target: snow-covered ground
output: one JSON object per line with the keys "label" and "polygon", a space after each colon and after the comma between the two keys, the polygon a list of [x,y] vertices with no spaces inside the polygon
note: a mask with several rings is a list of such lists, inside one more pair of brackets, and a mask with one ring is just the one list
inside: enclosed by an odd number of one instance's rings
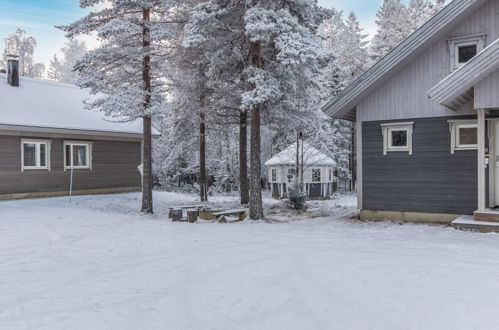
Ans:
{"label": "snow-covered ground", "polygon": [[[195,196],[156,192],[156,216],[142,216],[136,210],[141,202],[138,194],[75,197],[71,206],[66,198],[59,198],[0,202],[0,329],[10,329],[270,329],[499,329],[499,236],[495,234],[480,234],[460,232],[446,227],[384,223],[365,223],[338,219],[355,211],[351,197],[345,197],[335,201],[313,203],[311,212],[320,211],[331,216],[291,221],[223,224],[209,222],[173,223],[166,219],[167,206],[196,201]],[[237,198],[217,197],[214,203],[223,206],[235,205]],[[280,202],[266,201],[267,207],[278,211]]]}

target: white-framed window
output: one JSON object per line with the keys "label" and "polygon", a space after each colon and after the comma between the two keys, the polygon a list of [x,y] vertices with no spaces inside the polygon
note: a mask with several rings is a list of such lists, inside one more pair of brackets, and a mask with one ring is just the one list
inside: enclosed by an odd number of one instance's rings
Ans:
{"label": "white-framed window", "polygon": [[50,160],[51,140],[26,139],[21,139],[21,171],[30,170],[50,170]]}
{"label": "white-framed window", "polygon": [[452,71],[456,70],[470,60],[485,48],[485,42],[486,34],[481,34],[479,35],[467,36],[463,37],[453,38],[448,40],[449,44],[451,72]]}
{"label": "white-framed window", "polygon": [[332,181],[332,169],[329,169],[328,171],[329,181]]}
{"label": "white-framed window", "polygon": [[389,152],[407,152],[412,156],[412,144],[413,126],[414,122],[404,122],[400,123],[387,123],[381,124],[383,136],[383,153],[385,156]]}
{"label": "white-framed window", "polygon": [[311,170],[312,176],[312,182],[321,182],[321,169],[319,168],[314,168]]}
{"label": "white-framed window", "polygon": [[277,168],[272,168],[271,171],[271,182],[275,183],[276,181],[277,183]]}
{"label": "white-framed window", "polygon": [[451,154],[454,154],[456,150],[474,150],[478,149],[477,132],[478,128],[476,120],[448,120],[451,138]]}
{"label": "white-framed window", "polygon": [[78,141],[64,141],[64,170],[69,169],[92,169],[92,154],[93,144],[92,142]]}
{"label": "white-framed window", "polygon": [[289,183],[294,182],[295,178],[295,174],[296,172],[295,168],[288,168],[287,178],[288,182]]}

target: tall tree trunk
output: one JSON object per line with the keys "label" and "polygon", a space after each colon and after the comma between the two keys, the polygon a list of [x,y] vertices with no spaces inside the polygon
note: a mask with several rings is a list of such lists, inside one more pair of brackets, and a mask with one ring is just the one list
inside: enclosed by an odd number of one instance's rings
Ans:
{"label": "tall tree trunk", "polygon": [[[144,90],[145,94],[143,104],[143,109],[146,114],[143,118],[143,162],[142,203],[142,212],[147,213],[153,213],[153,197],[152,193],[153,189],[152,160],[152,135],[151,131],[152,127],[152,120],[149,111],[151,100],[150,91],[151,93],[151,85],[150,64],[151,60],[149,55],[145,55],[143,58],[143,70],[142,74]],[[150,30],[148,24],[150,20],[150,9],[143,9],[143,23],[142,38],[143,42],[142,47],[144,52],[149,52],[150,48]]]}
{"label": "tall tree trunk", "polygon": [[249,191],[247,157],[247,133],[248,115],[246,111],[241,111],[240,114],[239,137],[239,148],[240,184],[240,194],[241,204],[245,205],[249,203]]}
{"label": "tall tree trunk", "polygon": [[[261,134],[260,129],[262,104],[258,104],[251,110],[250,117],[251,122],[250,137],[251,141],[250,154],[250,172],[249,189],[250,193],[249,208],[250,218],[254,220],[263,219],[264,217],[261,187]],[[251,65],[257,68],[263,68],[263,60],[261,54],[261,41],[255,41],[250,44],[249,56]]]}
{"label": "tall tree trunk", "polygon": [[[206,131],[205,116],[201,109],[200,120],[200,142],[199,146],[200,146],[199,152],[200,182],[200,200],[203,202],[208,200],[208,186],[206,168]],[[204,107],[204,100],[202,95],[201,98],[201,107]]]}

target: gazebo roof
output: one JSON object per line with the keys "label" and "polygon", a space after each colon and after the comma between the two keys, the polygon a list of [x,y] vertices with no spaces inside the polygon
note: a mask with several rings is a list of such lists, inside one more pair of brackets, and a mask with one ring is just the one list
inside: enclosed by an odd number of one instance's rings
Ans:
{"label": "gazebo roof", "polygon": [[[304,142],[303,148],[304,152],[303,159],[304,165],[309,166],[315,165],[320,166],[335,166],[336,162],[331,158],[326,155],[315,148],[308,143]],[[270,159],[266,163],[265,161],[265,166],[271,166],[286,165],[291,166],[296,164],[296,144],[293,144],[288,147]]]}

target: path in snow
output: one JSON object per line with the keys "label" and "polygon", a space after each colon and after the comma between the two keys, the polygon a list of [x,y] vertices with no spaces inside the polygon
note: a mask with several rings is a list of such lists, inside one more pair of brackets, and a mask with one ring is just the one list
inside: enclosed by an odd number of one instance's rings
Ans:
{"label": "path in snow", "polygon": [[[495,234],[478,234],[461,232],[445,227],[383,223],[364,223],[338,220],[336,216],[277,224],[243,222],[235,224],[199,223],[173,223],[164,219],[168,205],[195,201],[195,196],[157,193],[157,216],[140,216],[136,211],[140,201],[138,194],[75,197],[71,206],[65,198],[0,202],[0,329],[10,329],[287,329],[499,329],[499,236]],[[351,207],[337,209],[340,215],[353,211]],[[231,199],[221,198],[217,203],[230,204]],[[328,203],[323,208],[334,210]]]}

